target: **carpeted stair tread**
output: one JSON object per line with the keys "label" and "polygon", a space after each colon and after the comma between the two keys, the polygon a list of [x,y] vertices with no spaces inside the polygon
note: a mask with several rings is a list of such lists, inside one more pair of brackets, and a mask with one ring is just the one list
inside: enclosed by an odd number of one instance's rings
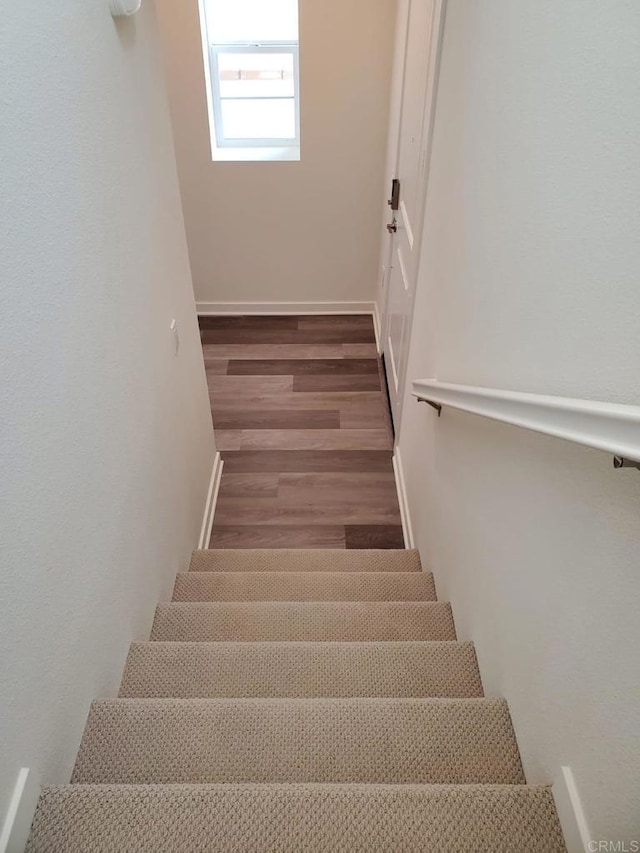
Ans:
{"label": "carpeted stair tread", "polygon": [[119,693],[121,697],[159,698],[278,697],[476,697],[484,695],[472,642],[404,642],[284,642],[192,643],[160,642],[134,643],[130,649]]}
{"label": "carpeted stair tread", "polygon": [[44,789],[38,805],[27,853],[88,853],[165,853],[217,851],[228,853],[301,853],[373,853],[397,853],[401,851],[428,853],[564,853],[565,849],[550,788],[522,786],[288,785],[262,785],[72,786]]}
{"label": "carpeted stair tread", "polygon": [[393,601],[436,600],[436,595],[433,574],[424,572],[361,572],[191,572],[177,575],[173,595],[173,601]]}
{"label": "carpeted stair tread", "polygon": [[93,702],[71,780],[76,783],[335,782],[463,784],[481,782],[503,784],[525,783],[506,702],[499,699],[114,699]]}
{"label": "carpeted stair tread", "polygon": [[262,571],[275,571],[312,572],[317,571],[340,572],[386,572],[395,571],[400,572],[421,571],[420,553],[414,549],[343,550],[339,549],[212,549],[193,551],[190,568],[193,571],[253,572]]}
{"label": "carpeted stair tread", "polygon": [[188,641],[280,641],[455,640],[456,636],[450,604],[441,602],[247,602],[191,603],[176,602],[158,605],[151,633],[151,640]]}

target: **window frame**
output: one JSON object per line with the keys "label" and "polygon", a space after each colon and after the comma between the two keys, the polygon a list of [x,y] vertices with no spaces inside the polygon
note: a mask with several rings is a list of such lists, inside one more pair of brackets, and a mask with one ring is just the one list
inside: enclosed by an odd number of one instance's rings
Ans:
{"label": "window frame", "polygon": [[[300,98],[299,75],[299,41],[265,41],[261,42],[209,42],[208,48],[211,83],[211,95],[216,145],[217,149],[300,148]],[[268,137],[259,139],[253,138],[225,138],[222,114],[222,101],[226,99],[221,96],[218,57],[219,53],[290,53],[293,58],[293,69],[295,124],[295,137],[285,138]],[[253,98],[250,100],[278,100],[278,96]]]}

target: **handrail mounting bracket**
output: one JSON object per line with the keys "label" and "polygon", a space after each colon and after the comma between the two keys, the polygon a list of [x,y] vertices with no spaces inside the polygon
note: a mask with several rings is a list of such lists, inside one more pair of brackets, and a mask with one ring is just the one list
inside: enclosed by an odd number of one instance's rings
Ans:
{"label": "handrail mounting bracket", "polygon": [[631,468],[635,468],[640,470],[640,461],[630,459],[620,456],[614,456],[613,461],[613,465],[614,469]]}
{"label": "handrail mounting bracket", "polygon": [[423,402],[430,406],[437,412],[437,416],[440,417],[442,412],[442,405],[433,401],[423,398],[419,398],[419,402]]}

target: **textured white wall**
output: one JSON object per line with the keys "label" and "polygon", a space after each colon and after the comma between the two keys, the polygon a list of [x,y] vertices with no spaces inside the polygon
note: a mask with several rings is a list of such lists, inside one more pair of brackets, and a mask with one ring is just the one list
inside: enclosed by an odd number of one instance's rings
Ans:
{"label": "textured white wall", "polygon": [[384,200],[384,170],[395,12],[393,0],[300,0],[300,47],[302,159],[300,163],[211,163],[210,144],[197,0],[156,0],[168,67],[168,78],[179,172],[196,297],[199,302],[332,301],[373,301],[376,292],[381,212]]}
{"label": "textured white wall", "polygon": [[[0,226],[2,297],[0,413],[0,553],[0,694],[0,823],[20,765],[32,767],[44,783],[67,782],[91,697],[114,695],[129,641],[148,634],[155,600],[169,593],[175,572],[184,567],[198,536],[214,451],[169,120],[152,3],[145,1],[141,14],[115,25],[106,0],[23,1],[5,6],[0,29]],[[179,356],[175,358],[168,324],[176,316],[182,337]]]}
{"label": "textured white wall", "polygon": [[[640,404],[640,5],[634,0],[603,3],[598,0],[539,0],[448,0],[421,276],[415,315],[409,378],[434,377],[447,381],[634,404]],[[508,698],[528,778],[532,782],[553,782],[562,764],[572,766],[593,832],[599,838],[628,840],[640,837],[640,571],[640,475],[634,471],[615,472],[607,455],[449,410],[438,421],[431,409],[407,398],[400,441],[414,528],[426,565],[434,570],[440,596],[451,597],[460,637],[475,639],[487,692]]]}

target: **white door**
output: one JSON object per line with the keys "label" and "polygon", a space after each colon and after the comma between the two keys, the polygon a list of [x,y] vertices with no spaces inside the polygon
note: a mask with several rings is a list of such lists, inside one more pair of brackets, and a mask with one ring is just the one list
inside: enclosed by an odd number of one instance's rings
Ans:
{"label": "white door", "polygon": [[399,26],[405,26],[403,77],[398,105],[391,112],[397,131],[395,178],[399,181],[398,209],[389,211],[389,236],[386,306],[383,322],[382,345],[394,426],[398,430],[405,383],[424,209],[440,38],[443,19],[443,0],[403,0],[399,13]]}

